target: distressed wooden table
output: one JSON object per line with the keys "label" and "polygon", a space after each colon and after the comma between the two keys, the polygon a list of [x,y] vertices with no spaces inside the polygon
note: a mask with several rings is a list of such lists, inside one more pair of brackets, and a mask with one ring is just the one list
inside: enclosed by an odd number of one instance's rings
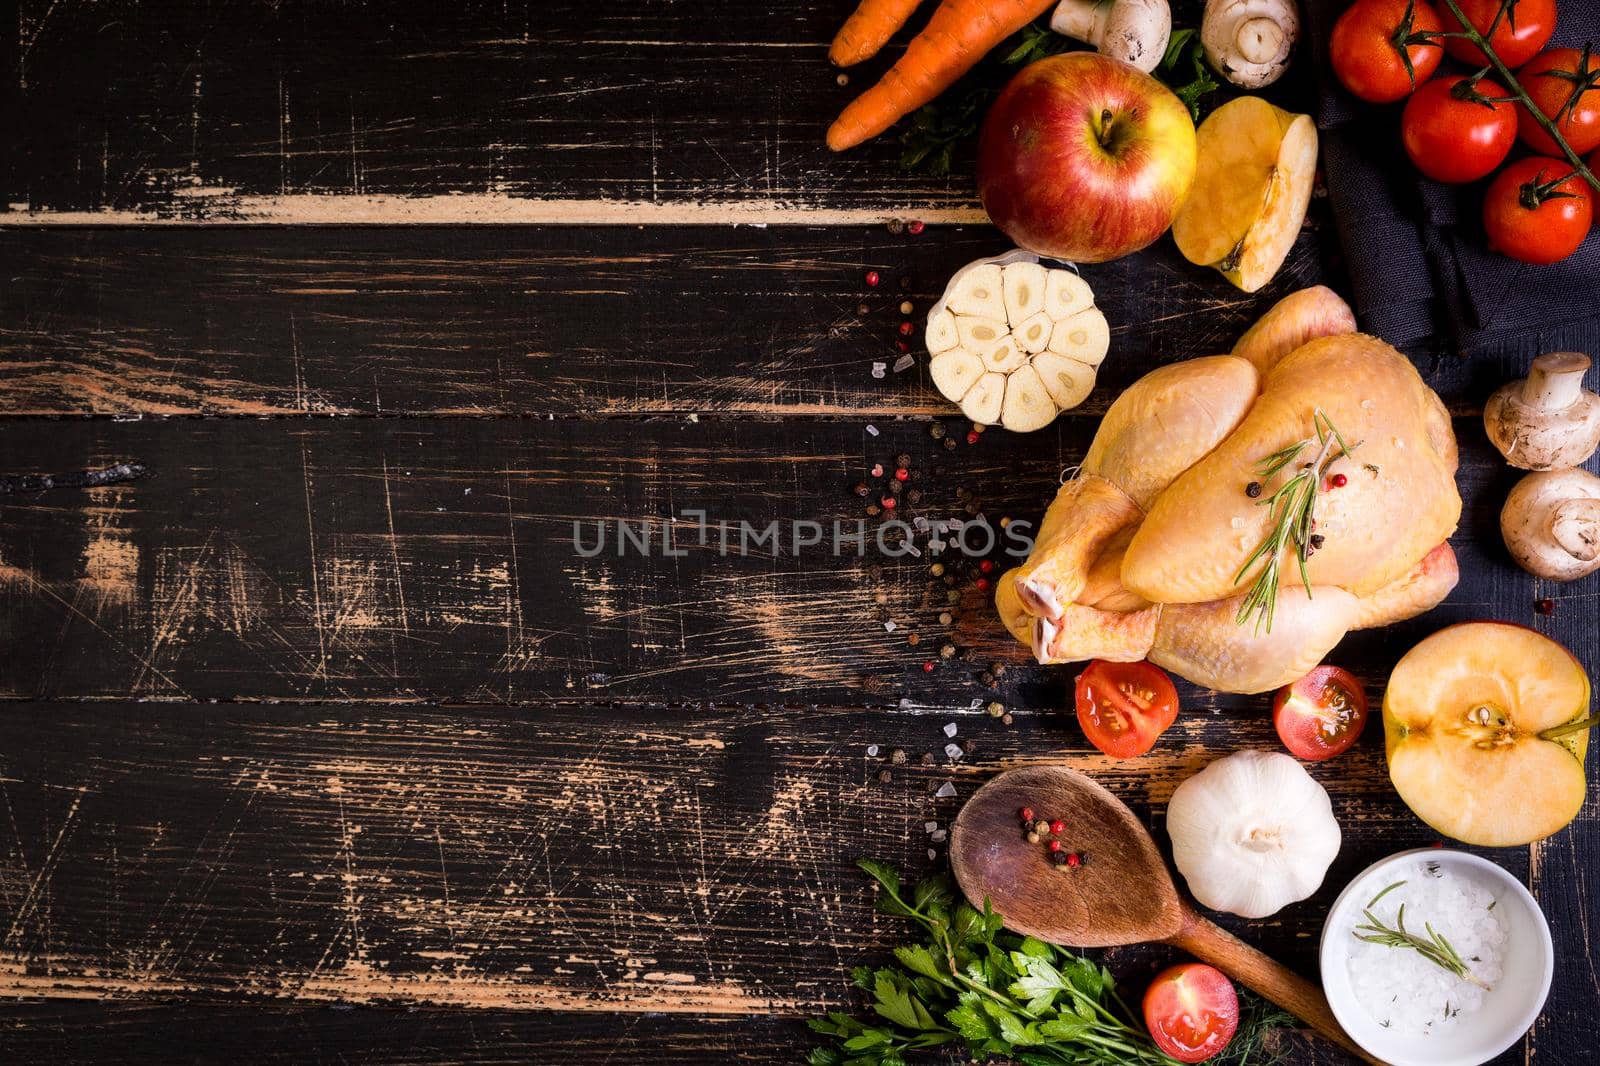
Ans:
{"label": "distressed wooden table", "polygon": [[[1338,275],[1330,236],[1310,227],[1271,289],[1250,298],[1180,261],[1169,245],[1091,271],[1115,344],[1092,401],[1039,434],[966,436],[917,365],[876,379],[909,299],[918,319],[954,267],[1005,246],[976,208],[969,180],[907,177],[890,141],[835,158],[820,145],[823,124],[862,82],[838,86],[824,49],[850,0],[631,4],[530,0],[399,6],[305,0],[22,0],[0,48],[9,139],[0,244],[0,820],[0,1062],[796,1061],[812,1042],[800,1019],[849,1001],[845,971],[894,942],[850,860],[862,854],[929,869],[925,830],[1001,767],[1058,760],[1090,772],[1159,825],[1174,784],[1219,753],[1276,743],[1262,701],[1182,688],[1186,713],[1151,756],[1109,764],[1064,715],[1069,671],[1032,668],[995,625],[972,567],[878,551],[724,554],[691,538],[692,512],[751,525],[865,518],[852,486],[905,453],[913,474],[900,516],[1037,517],[1116,392],[1153,365],[1221,349],[1283,292]],[[1456,416],[1463,454],[1462,586],[1429,617],[1349,640],[1335,654],[1377,693],[1399,652],[1445,622],[1490,616],[1533,624],[1600,667],[1596,585],[1546,586],[1510,566],[1494,518],[1512,477],[1484,442],[1477,416],[1487,391],[1521,368],[1484,353],[1421,359]],[[1531,885],[1555,928],[1559,976],[1546,1015],[1505,1062],[1590,1062],[1600,991],[1589,950],[1594,808],[1548,843],[1492,854]],[[1238,932],[1311,974],[1320,920],[1338,885],[1374,858],[1434,840],[1389,788],[1378,730],[1315,774],[1331,791],[1346,843],[1322,893]],[[581,554],[573,536],[653,522],[652,552]],[[1129,948],[1108,957],[1134,983],[1162,956]],[[1329,1048],[1288,1036],[1289,1062],[1337,1062]],[[80,475],[119,464],[142,477],[84,486]],[[973,750],[947,759],[947,722]],[[1003,701],[1010,726],[973,707]]]}

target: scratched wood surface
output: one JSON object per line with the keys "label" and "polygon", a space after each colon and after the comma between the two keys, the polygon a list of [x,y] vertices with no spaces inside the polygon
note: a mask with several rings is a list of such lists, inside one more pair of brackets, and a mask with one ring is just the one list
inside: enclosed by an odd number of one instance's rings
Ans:
{"label": "scratched wood surface", "polygon": [[[1223,349],[1278,294],[1341,274],[1320,204],[1275,285],[1253,298],[1183,264],[1169,245],[1086,271],[1113,326],[1114,353],[1084,408],[1025,438],[991,430],[975,446],[926,382],[925,355],[892,372],[902,300],[920,317],[956,265],[1006,247],[978,211],[964,160],[950,179],[902,174],[892,140],[837,158],[819,144],[826,122],[886,61],[839,85],[823,54],[850,0],[621,5],[523,0],[395,7],[308,0],[21,0],[0,41],[0,110],[17,150],[0,161],[0,845],[0,1062],[795,1062],[811,1044],[804,1016],[852,1002],[845,973],[895,942],[850,861],[868,854],[920,871],[943,861],[925,830],[1001,768],[1061,758],[1103,780],[1156,826],[1176,782],[1217,754],[1275,744],[1263,701],[1180,687],[1187,714],[1148,758],[1115,766],[1088,749],[1065,707],[1070,671],[1035,668],[994,626],[976,568],[873,543],[869,468],[912,459],[897,518],[1035,520],[1117,390],[1154,365]],[[1429,617],[1347,641],[1336,653],[1376,697],[1399,652],[1444,622],[1491,616],[1536,625],[1600,669],[1600,603],[1592,581],[1552,587],[1511,566],[1494,519],[1512,477],[1481,437],[1482,399],[1521,367],[1500,358],[1419,353],[1419,365],[1453,410],[1463,452],[1462,586]],[[1501,1063],[1594,1062],[1589,1033],[1600,995],[1587,945],[1599,824],[1592,801],[1575,825],[1542,846],[1491,853],[1533,888],[1555,928],[1559,977],[1544,1018]],[[1391,792],[1376,730],[1348,757],[1313,770],[1331,792],[1346,841],[1323,892],[1268,921],[1230,926],[1310,975],[1324,909],[1347,877],[1387,852],[1434,841]],[[754,526],[869,521],[867,551],[725,554],[697,539],[698,511]],[[1345,1061],[1328,1047],[1288,1033],[1280,1049],[1294,1066]],[[1166,955],[1125,948],[1107,959],[1135,987]],[[616,554],[616,522],[652,523],[653,551]],[[73,480],[119,463],[141,476],[87,489]],[[126,226],[130,223],[374,223],[366,226]],[[882,225],[914,215],[934,223],[917,236]],[[992,699],[1015,715],[1009,726],[980,709]]]}

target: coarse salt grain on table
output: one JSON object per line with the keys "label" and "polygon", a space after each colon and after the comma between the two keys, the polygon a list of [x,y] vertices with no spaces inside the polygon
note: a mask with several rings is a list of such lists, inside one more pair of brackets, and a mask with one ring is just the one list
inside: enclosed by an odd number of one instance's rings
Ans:
{"label": "coarse salt grain on table", "polygon": [[[1365,924],[1365,916],[1357,912],[1349,932],[1351,946],[1347,963],[1355,998],[1377,1023],[1400,1034],[1424,1036],[1445,1031],[1459,1015],[1475,1013],[1500,979],[1508,934],[1495,912],[1496,899],[1488,889],[1473,879],[1452,874],[1433,862],[1423,861],[1396,872],[1391,882],[1405,880],[1369,908],[1384,926],[1395,928],[1400,907],[1405,906],[1405,930],[1426,937],[1428,925],[1445,939],[1466,963],[1472,976],[1489,987],[1489,991],[1436,965],[1416,951],[1360,941],[1354,935],[1354,925]],[[1388,885],[1375,885],[1374,896]]]}

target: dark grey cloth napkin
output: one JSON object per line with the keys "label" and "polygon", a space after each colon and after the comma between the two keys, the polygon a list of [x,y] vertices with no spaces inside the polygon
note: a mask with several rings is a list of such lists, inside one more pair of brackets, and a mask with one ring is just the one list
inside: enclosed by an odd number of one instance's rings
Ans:
{"label": "dark grey cloth napkin", "polygon": [[[1326,45],[1331,28],[1350,0],[1305,0],[1321,99],[1318,114],[1326,182],[1349,272],[1357,312],[1364,329],[1404,348],[1444,347],[1464,352],[1490,350],[1507,355],[1530,355],[1559,346],[1600,355],[1600,235],[1593,231],[1577,253],[1557,265],[1523,265],[1488,251],[1481,223],[1481,203],[1488,181],[1450,187],[1424,178],[1410,164],[1398,136],[1401,105],[1369,105],[1347,94],[1333,75]],[[1563,3],[1552,46],[1600,42],[1600,2]],[[1519,144],[1512,157],[1527,153]]]}

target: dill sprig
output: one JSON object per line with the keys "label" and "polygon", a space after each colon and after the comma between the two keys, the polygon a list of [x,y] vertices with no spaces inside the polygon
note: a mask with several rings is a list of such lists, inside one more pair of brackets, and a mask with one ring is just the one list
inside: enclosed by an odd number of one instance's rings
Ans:
{"label": "dill sprig", "polygon": [[1401,881],[1390,885],[1375,896],[1363,910],[1367,923],[1354,927],[1353,934],[1357,940],[1393,948],[1415,950],[1424,958],[1445,970],[1488,991],[1489,986],[1470,972],[1468,965],[1446,938],[1425,921],[1426,936],[1414,933],[1405,928],[1405,904],[1399,906],[1394,927],[1386,926],[1371,909],[1381,898],[1405,883]]}
{"label": "dill sprig", "polygon": [[1293,555],[1308,599],[1313,596],[1306,563],[1313,550],[1315,509],[1327,468],[1333,461],[1352,452],[1357,445],[1349,445],[1321,408],[1313,409],[1313,435],[1270,454],[1258,462],[1255,473],[1263,480],[1270,480],[1299,459],[1308,450],[1315,449],[1314,459],[1305,463],[1273,493],[1258,502],[1272,509],[1272,528],[1234,576],[1235,585],[1259,563],[1263,564],[1240,604],[1235,621],[1242,626],[1254,616],[1257,633],[1264,626],[1270,633],[1282,580],[1283,558],[1286,549]]}

